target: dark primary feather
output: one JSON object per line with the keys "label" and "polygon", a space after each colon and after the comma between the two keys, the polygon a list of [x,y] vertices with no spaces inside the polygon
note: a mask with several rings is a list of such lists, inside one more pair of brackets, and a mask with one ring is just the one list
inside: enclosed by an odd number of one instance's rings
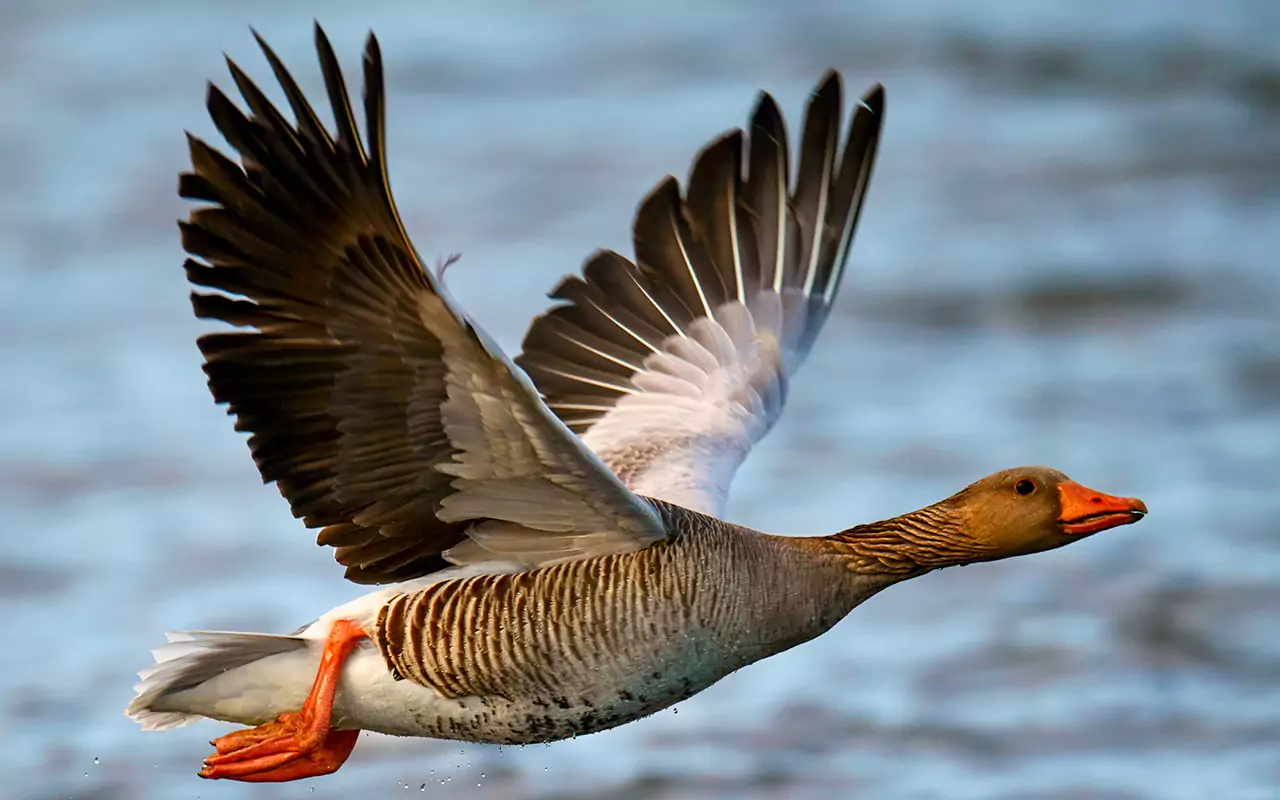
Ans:
{"label": "dark primary feather", "polygon": [[229,62],[232,77],[250,113],[246,115],[216,87],[210,86],[207,107],[220,133],[241,158],[238,164],[190,136],[192,171],[180,177],[180,195],[213,204],[194,211],[181,226],[190,282],[224,294],[192,293],[196,315],[221,320],[245,330],[207,334],[199,340],[212,393],[236,418],[236,428],[251,433],[249,444],[264,481],[275,481],[296,515],[320,530],[319,543],[333,546],[350,579],[363,583],[401,580],[448,566],[439,554],[463,539],[462,524],[442,522],[435,516],[439,502],[451,492],[449,478],[433,467],[451,458],[451,445],[441,425],[440,401],[446,396],[440,343],[425,330],[418,315],[418,298],[435,290],[404,233],[390,193],[386,172],[382,62],[376,41],[370,36],[364,57],[366,153],[333,49],[317,26],[316,44],[336,128],[332,137],[274,52],[258,39],[297,121],[290,124],[237,65]]}
{"label": "dark primary feather", "polygon": [[681,334],[700,317],[714,316],[720,304],[737,300],[751,308],[760,292],[777,291],[782,297],[782,329],[773,332],[793,356],[792,369],[811,347],[827,315],[840,282],[874,162],[884,113],[884,91],[877,84],[856,105],[844,145],[840,147],[842,93],[840,75],[830,70],[815,88],[806,112],[794,186],[791,181],[786,127],[774,99],[761,93],[747,134],[735,129],[712,142],[695,159],[684,198],[674,177],[663,179],[638,207],[633,226],[635,263],[614,252],[599,252],[586,262],[581,276],[566,277],[548,296],[560,302],[532,323],[517,362],[530,375],[550,406],[570,428],[582,435],[611,410],[618,399],[636,390],[631,381],[645,357],[660,349],[664,337]]}

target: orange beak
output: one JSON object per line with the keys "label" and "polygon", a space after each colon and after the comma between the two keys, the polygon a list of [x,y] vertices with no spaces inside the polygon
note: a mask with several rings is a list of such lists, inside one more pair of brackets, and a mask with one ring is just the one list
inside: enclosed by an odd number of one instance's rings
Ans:
{"label": "orange beak", "polygon": [[1109,496],[1085,487],[1072,481],[1065,481],[1058,486],[1061,508],[1059,523],[1066,534],[1087,535],[1111,528],[1136,522],[1146,515],[1147,507],[1140,499]]}

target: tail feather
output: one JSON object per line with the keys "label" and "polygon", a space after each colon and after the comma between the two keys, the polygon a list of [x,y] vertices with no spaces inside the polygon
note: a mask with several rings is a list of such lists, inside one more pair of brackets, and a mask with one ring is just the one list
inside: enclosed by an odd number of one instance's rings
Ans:
{"label": "tail feather", "polygon": [[205,631],[179,631],[166,634],[167,643],[151,651],[157,664],[139,672],[140,682],[134,686],[137,695],[125,710],[126,715],[141,723],[144,730],[158,730],[182,726],[202,716],[175,706],[169,702],[174,696],[200,685],[228,671],[271,656],[306,648],[308,641],[300,637],[250,633]]}

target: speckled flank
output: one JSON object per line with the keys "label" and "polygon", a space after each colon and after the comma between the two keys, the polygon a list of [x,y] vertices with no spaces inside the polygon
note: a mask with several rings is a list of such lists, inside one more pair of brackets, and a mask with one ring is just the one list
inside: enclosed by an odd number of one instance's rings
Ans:
{"label": "speckled flank", "polygon": [[479,576],[447,581],[391,599],[378,615],[374,639],[389,668],[397,675],[454,699],[436,719],[420,720],[431,736],[506,743],[548,741],[610,728],[643,717],[694,694],[741,667],[809,639],[827,629],[867,596],[893,581],[852,574],[838,555],[814,557],[814,540],[767,537],[665,504],[657,504],[674,536],[642,551],[556,565],[524,573]]}

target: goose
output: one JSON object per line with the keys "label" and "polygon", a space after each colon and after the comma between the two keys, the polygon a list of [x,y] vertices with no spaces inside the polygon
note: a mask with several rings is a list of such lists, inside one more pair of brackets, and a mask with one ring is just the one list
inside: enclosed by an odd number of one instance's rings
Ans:
{"label": "goose", "polygon": [[260,472],[344,567],[347,580],[374,588],[288,635],[205,631],[169,633],[125,712],[147,729],[168,729],[203,717],[249,726],[214,740],[200,776],[254,782],[287,781],[333,773],[349,758],[360,731],[503,744],[547,742],[612,728],[656,713],[754,662],[811,640],[885,587],[938,569],[1050,550],[1145,516],[1143,501],[1093,491],[1044,466],[1001,470],[926,508],[825,536],[774,536],[720,520],[737,466],[780,417],[791,379],[816,339],[839,288],[872,172],[885,109],[884,88],[875,85],[855,105],[842,143],[842,78],[830,70],[811,92],[792,176],[786,127],[774,98],[761,92],[746,130],[731,130],[698,153],[685,188],[667,176],[640,203],[633,223],[635,258],[599,250],[549,294],[556,304],[533,322],[513,362],[449,296],[442,275],[423,265],[401,224],[388,182],[382,58],[372,32],[364,49],[363,139],[332,47],[319,25],[315,42],[335,128],[328,130],[274,51],[253,33],[293,113],[291,123],[233,60],[227,63],[247,113],[210,83],[206,109],[240,163],[188,133],[191,170],[180,177],[179,195],[200,204],[180,226],[195,315],[231,325],[198,339],[212,396],[234,416]]}

